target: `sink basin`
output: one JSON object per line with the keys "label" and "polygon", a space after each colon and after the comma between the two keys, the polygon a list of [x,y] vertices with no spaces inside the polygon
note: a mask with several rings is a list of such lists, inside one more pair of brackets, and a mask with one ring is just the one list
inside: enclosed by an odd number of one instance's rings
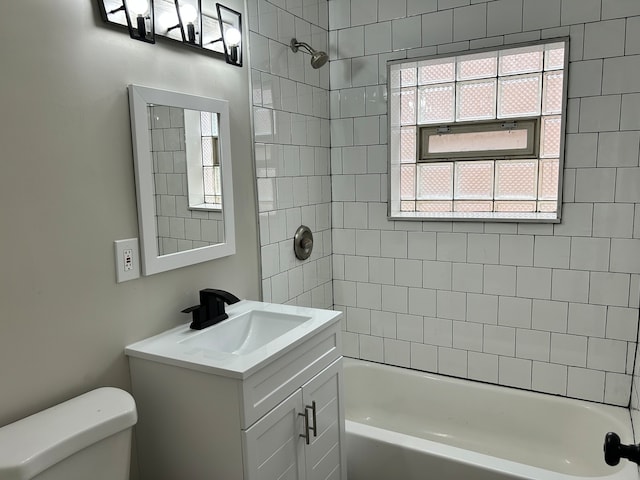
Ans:
{"label": "sink basin", "polygon": [[202,331],[197,335],[178,342],[193,347],[234,354],[243,354],[252,352],[311,319],[309,316],[305,316],[271,312],[263,310],[252,310],[226,320]]}
{"label": "sink basin", "polygon": [[323,330],[338,322],[342,314],[337,311],[243,300],[230,306],[226,310],[229,318],[217,324],[202,330],[192,330],[187,323],[127,346],[124,351],[128,356],[233,378],[247,378],[268,363],[274,361]]}

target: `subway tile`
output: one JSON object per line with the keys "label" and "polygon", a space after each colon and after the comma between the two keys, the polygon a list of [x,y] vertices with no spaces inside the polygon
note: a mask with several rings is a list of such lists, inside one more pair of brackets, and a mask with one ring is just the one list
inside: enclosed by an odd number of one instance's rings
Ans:
{"label": "subway tile", "polygon": [[407,258],[407,232],[395,231],[381,231],[381,256],[386,257],[403,258]]}
{"label": "subway tile", "polygon": [[373,258],[369,258],[369,281],[382,284],[393,285],[395,281],[394,274],[394,259],[390,258]]}
{"label": "subway tile", "polygon": [[471,322],[489,324],[497,324],[498,312],[498,297],[496,296],[471,293],[467,294],[467,305],[466,309],[467,313],[466,322]]}
{"label": "subway tile", "polygon": [[359,336],[359,355],[361,359],[366,360],[380,362],[384,362],[384,351],[383,338],[363,334]]}
{"label": "subway tile", "polygon": [[396,338],[397,334],[397,314],[390,312],[375,310],[371,310],[371,334],[376,336],[388,338]]}
{"label": "subway tile", "polygon": [[622,57],[607,58],[604,60],[603,75],[603,94],[633,93],[637,93],[638,89],[636,80],[640,74],[640,55],[630,55]]}
{"label": "subway tile", "polygon": [[486,37],[487,35],[487,25],[486,21],[487,13],[487,9],[486,4],[477,4],[469,6],[454,9],[453,28],[453,41],[456,42],[460,41]]}
{"label": "subway tile", "polygon": [[615,202],[619,202],[640,203],[640,168],[617,168]]}
{"label": "subway tile", "polygon": [[533,265],[534,247],[534,236],[516,235],[500,235],[500,263],[504,265],[523,265],[528,266]]}
{"label": "subway tile", "polygon": [[603,59],[573,62],[569,66],[569,75],[568,98],[595,96],[600,95],[602,90],[602,79]]}
{"label": "subway tile", "polygon": [[379,132],[379,116],[370,116],[368,117],[354,118],[354,145],[372,145],[380,143]]}
{"label": "subway tile", "polygon": [[468,238],[467,261],[471,263],[494,264],[498,263],[499,259],[499,246],[500,236],[496,234],[479,234],[469,233]]}
{"label": "subway tile", "polygon": [[516,329],[502,326],[484,325],[483,352],[499,355],[511,356],[515,355],[515,335]]}
{"label": "subway tile", "polygon": [[380,239],[380,231],[374,230],[356,230],[356,255],[373,256],[380,256],[380,250],[381,246]]}
{"label": "subway tile", "polygon": [[584,59],[614,57],[620,56],[624,55],[625,33],[625,19],[613,20],[589,23],[585,24],[584,41]]}
{"label": "subway tile", "polygon": [[523,30],[535,30],[559,26],[560,24],[561,4],[561,0],[524,0],[523,17],[524,17],[523,26]]}
{"label": "subway tile", "polygon": [[627,307],[629,302],[629,290],[630,276],[627,274],[598,272],[592,272],[590,278],[589,303],[594,304],[620,306]]}
{"label": "subway tile", "polygon": [[598,133],[581,133],[579,134],[568,134],[566,137],[565,167],[571,168],[588,167],[596,167],[597,155]]}
{"label": "subway tile", "polygon": [[568,371],[567,392],[567,396],[599,402],[602,402],[604,398],[604,389],[605,373],[600,371],[574,367],[569,367]]}
{"label": "subway tile", "polygon": [[515,296],[516,292],[516,267],[511,266],[491,265],[485,265],[483,283],[484,293],[489,294],[512,296]]}
{"label": "subway tile", "polygon": [[640,17],[626,18],[626,29],[625,52],[626,55],[640,54]]}
{"label": "subway tile", "polygon": [[606,327],[606,332],[605,337],[609,339],[623,340],[633,342],[635,342],[638,331],[638,312],[637,308],[629,308],[609,306],[607,310]]}
{"label": "subway tile", "polygon": [[554,235],[585,236],[590,237],[592,232],[593,204],[584,203],[564,203],[562,210],[562,223],[554,225]]}
{"label": "subway tile", "polygon": [[568,333],[592,337],[605,337],[606,313],[606,306],[572,303],[569,304],[568,327]]}
{"label": "subway tile", "polygon": [[609,271],[610,239],[606,238],[589,238],[575,237],[571,239],[571,249],[570,268],[573,270],[584,270]]}
{"label": "subway tile", "polygon": [[361,257],[348,255],[344,257],[345,279],[350,281],[354,281],[365,282],[368,280],[368,261],[367,257]]}
{"label": "subway tile", "polygon": [[[355,176],[355,192],[357,201],[366,202],[377,202],[382,201],[381,176],[376,174],[363,174]],[[406,252],[406,246],[405,248],[405,254]]]}
{"label": "subway tile", "polygon": [[346,314],[346,325],[347,331],[357,333],[370,334],[370,310],[361,308],[347,307]]}
{"label": "subway tile", "polygon": [[[368,56],[353,58],[351,66],[352,70],[351,75],[351,81],[353,86],[364,86],[377,85],[379,81],[378,74],[378,70],[379,68],[377,55],[368,55]],[[363,115],[367,112],[361,114]]]}
{"label": "subway tile", "polygon": [[490,354],[470,351],[468,354],[468,378],[484,382],[494,383],[498,383],[498,356]]}
{"label": "subway tile", "polygon": [[438,0],[438,10],[442,10],[460,7],[466,6],[470,4],[470,0]]}
{"label": "subway tile", "polygon": [[566,395],[567,385],[567,366],[543,362],[534,361],[532,371],[532,388],[537,391],[558,395]]}
{"label": "subway tile", "polygon": [[626,94],[622,96],[621,107],[621,115],[620,130],[636,130],[640,129],[640,94],[636,93]]}
{"label": "subway tile", "polygon": [[[616,95],[606,95],[602,96],[581,98],[580,117],[580,123],[579,128],[580,132],[593,132],[618,131],[619,127],[621,100],[620,96]],[[605,60],[605,81],[606,79],[607,65]],[[603,83],[603,91],[606,90]]]}
{"label": "subway tile", "polygon": [[449,43],[453,41],[453,10],[447,10],[439,12],[429,13],[422,15],[422,40],[423,46],[427,46],[445,44]]}
{"label": "subway tile", "polygon": [[529,389],[531,388],[532,371],[532,364],[531,360],[507,357],[499,357],[499,380],[500,384],[513,387]]}
{"label": "subway tile", "polygon": [[531,328],[532,322],[532,300],[524,298],[500,296],[498,303],[498,324],[504,326],[527,328]]}
{"label": "subway tile", "polygon": [[354,146],[352,147],[344,147],[341,149],[342,153],[341,157],[342,159],[342,173],[347,174],[363,174],[367,173],[367,168],[366,147],[360,146]]}
{"label": "subway tile", "polygon": [[378,0],[378,17],[379,21],[389,20],[397,18],[401,18],[406,17],[407,13],[407,0]]}
{"label": "subway tile", "polygon": [[408,258],[415,259],[434,260],[436,257],[436,234],[432,232],[408,232]]}
{"label": "subway tile", "polygon": [[625,373],[627,348],[627,342],[615,340],[591,337],[588,341],[587,368],[598,370],[602,370],[620,373]]}
{"label": "subway tile", "polygon": [[433,372],[437,372],[438,350],[437,346],[425,345],[421,343],[411,343],[410,350],[410,365],[412,369]]}
{"label": "subway tile", "polygon": [[613,202],[616,190],[616,169],[612,168],[581,168],[576,171],[576,181],[575,202]]}
{"label": "subway tile", "polygon": [[375,23],[377,22],[377,8],[371,8],[371,0],[351,0],[351,18],[350,25],[354,26]]}
{"label": "subway tile", "polygon": [[470,351],[482,351],[483,339],[483,326],[480,324],[470,323],[462,321],[453,321],[453,347],[458,349]]}
{"label": "subway tile", "polygon": [[432,12],[436,11],[438,9],[437,0],[407,0],[407,16],[412,16]]}
{"label": "subway tile", "polygon": [[607,403],[623,407],[628,407],[631,394],[631,390],[632,376],[611,372],[606,372],[605,377],[605,387],[604,402]]}
{"label": "subway tile", "polygon": [[452,263],[452,290],[467,292],[482,292],[483,266],[478,264],[456,263]]}
{"label": "subway tile", "polygon": [[450,290],[452,287],[452,266],[451,262],[431,261],[425,260],[423,263],[423,287],[426,288],[446,290]]}
{"label": "subway tile", "polygon": [[625,132],[603,132],[599,134],[597,165],[599,167],[637,167],[638,163],[640,140],[640,132],[634,132],[629,131]]}
{"label": "subway tile", "polygon": [[387,338],[383,338],[384,346],[384,359],[385,363],[403,367],[410,367],[410,343],[405,341],[396,340]]}
{"label": "subway tile", "polygon": [[551,343],[550,358],[551,362],[566,365],[584,367],[586,366],[587,352],[587,337],[557,333],[551,333]]}
{"label": "subway tile", "polygon": [[363,116],[365,113],[365,89],[361,87],[358,88],[341,89],[339,93],[340,107],[340,117],[350,117]]}
{"label": "subway tile", "polygon": [[524,329],[516,329],[516,357],[534,360],[545,361],[549,361],[550,349],[550,333],[548,332]]}
{"label": "subway tile", "polygon": [[628,16],[640,15],[640,4],[635,0],[602,0],[602,19],[616,18]]}
{"label": "subway tile", "polygon": [[335,30],[349,27],[351,23],[351,0],[335,0],[329,3],[329,26],[331,30]]}
{"label": "subway tile", "polygon": [[399,314],[397,316],[397,339],[414,342],[422,342],[423,338],[423,320],[422,316]]}
{"label": "subway tile", "polygon": [[453,233],[437,232],[437,259],[447,261],[462,262],[466,262],[467,240],[467,235],[463,233]]}
{"label": "subway tile", "polygon": [[563,268],[568,269],[569,267],[571,237],[536,236],[534,248],[534,266],[539,267]]}
{"label": "subway tile", "polygon": [[550,299],[551,295],[551,286],[552,270],[547,268],[525,267],[517,267],[517,296],[544,299]]}
{"label": "subway tile", "polygon": [[610,271],[624,273],[640,273],[640,239],[615,239],[611,239],[611,262]]}
{"label": "subway tile", "polygon": [[432,317],[436,315],[436,291],[422,288],[409,288],[408,295],[408,313],[415,315],[428,316]]}
{"label": "subway tile", "polygon": [[554,269],[552,275],[552,300],[569,301],[585,303],[589,300],[589,291],[590,283],[589,272],[585,271],[578,271]]}
{"label": "subway tile", "polygon": [[388,311],[399,313],[408,313],[408,292],[406,287],[387,285],[382,285],[382,309]]}
{"label": "subway tile", "polygon": [[438,373],[465,378],[467,377],[467,357],[468,353],[467,351],[454,349],[443,347],[438,347]]}
{"label": "subway tile", "polygon": [[395,285],[415,287],[421,287],[423,282],[422,279],[422,261],[418,260],[396,259],[395,262]]}
{"label": "subway tile", "polygon": [[595,22],[600,20],[601,0],[563,0],[561,14],[561,22],[563,25]]}
{"label": "subway tile", "polygon": [[459,320],[464,321],[466,317],[466,294],[459,292],[453,292],[438,290],[436,303],[437,309],[437,316],[440,317],[453,320]]}
{"label": "subway tile", "polygon": [[333,279],[334,293],[334,300],[337,305],[356,306],[356,282],[350,282]]}
{"label": "subway tile", "polygon": [[422,23],[420,15],[406,18],[393,20],[392,23],[392,50],[402,50],[406,49],[417,48],[422,45],[421,28]]}
{"label": "subway tile", "polygon": [[[339,89],[348,88],[352,86],[351,81],[352,69],[351,67],[352,63],[351,59],[337,59],[330,62],[330,87],[332,91]],[[283,87],[283,93],[285,90],[283,85]],[[333,134],[331,139],[333,140]],[[334,146],[333,141],[332,146]]]}
{"label": "subway tile", "polygon": [[523,0],[499,0],[487,4],[487,36],[493,36],[514,33],[522,31],[522,24]]}
{"label": "subway tile", "polygon": [[431,317],[424,317],[424,343],[427,344],[448,347],[452,347],[453,337],[453,320]]}

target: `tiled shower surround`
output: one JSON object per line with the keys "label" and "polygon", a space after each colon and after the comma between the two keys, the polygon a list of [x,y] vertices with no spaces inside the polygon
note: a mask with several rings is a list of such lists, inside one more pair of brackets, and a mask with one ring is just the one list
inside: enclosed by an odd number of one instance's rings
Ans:
{"label": "tiled shower surround", "polygon": [[[290,51],[289,44],[292,38],[309,43],[317,49],[326,51],[328,34],[328,4],[326,0],[271,1],[248,0],[254,116],[255,150],[257,174],[263,291],[263,300],[324,308],[332,307],[331,232],[330,123],[329,116],[329,67],[315,70],[310,66],[310,54]],[[300,225],[307,225],[315,236],[312,256],[304,262],[295,258],[292,238]]]}
{"label": "tiled shower surround", "polygon": [[[331,121],[331,206],[333,306],[345,312],[344,350],[348,356],[493,383],[617,405],[638,405],[637,394],[631,395],[636,349],[640,292],[640,1],[630,0],[329,0],[330,105]],[[388,221],[387,216],[387,152],[386,61],[425,56],[567,36],[571,38],[562,218],[561,224],[423,221]],[[254,94],[256,90],[256,69],[280,79],[280,100],[284,102],[282,46],[286,43],[278,15],[293,14],[296,28],[307,2],[252,0],[259,8],[250,11],[265,23],[270,42],[257,35],[255,20],[251,39]],[[265,254],[271,228],[262,225],[265,215],[280,211],[261,204],[262,264],[273,262],[273,255]],[[259,200],[270,201],[260,184],[264,177],[261,149],[266,142],[257,139]],[[261,73],[262,99],[254,97],[256,130],[264,104],[265,73]],[[273,264],[262,272],[266,281],[289,271]],[[272,183],[289,180],[284,167],[273,174]],[[291,130],[297,129],[300,111],[291,114]],[[296,169],[309,164],[300,151]],[[320,35],[310,42],[322,50]],[[290,244],[291,228],[286,228],[286,243]],[[290,108],[301,105],[290,99]]]}
{"label": "tiled shower surround", "polygon": [[189,210],[188,203],[186,149],[184,138],[184,114],[182,109],[164,106],[149,107],[150,131],[153,155],[154,179],[154,193],[156,202],[158,239],[158,253],[164,255],[218,243],[224,240],[224,223],[221,219],[221,212],[213,212]]}

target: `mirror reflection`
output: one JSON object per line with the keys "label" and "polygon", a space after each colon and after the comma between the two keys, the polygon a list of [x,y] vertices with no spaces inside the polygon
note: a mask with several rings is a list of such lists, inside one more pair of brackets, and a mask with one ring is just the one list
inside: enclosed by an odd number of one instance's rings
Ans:
{"label": "mirror reflection", "polygon": [[153,161],[153,174],[156,211],[158,252],[160,256],[224,242],[224,221],[222,213],[222,190],[219,145],[218,117],[217,113],[150,104],[148,108]]}
{"label": "mirror reflection", "polygon": [[234,254],[235,241],[228,102],[221,100],[131,85],[129,89],[136,172],[136,185],[143,275],[147,275]]}

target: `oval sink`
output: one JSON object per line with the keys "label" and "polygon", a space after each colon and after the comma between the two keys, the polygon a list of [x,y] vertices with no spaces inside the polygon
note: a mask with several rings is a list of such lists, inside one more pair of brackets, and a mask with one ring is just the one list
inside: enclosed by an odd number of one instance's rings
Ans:
{"label": "oval sink", "polygon": [[189,346],[221,352],[236,354],[242,354],[252,352],[311,319],[311,317],[271,312],[262,310],[251,310],[243,314],[230,318],[204,330],[199,334],[178,342]]}

